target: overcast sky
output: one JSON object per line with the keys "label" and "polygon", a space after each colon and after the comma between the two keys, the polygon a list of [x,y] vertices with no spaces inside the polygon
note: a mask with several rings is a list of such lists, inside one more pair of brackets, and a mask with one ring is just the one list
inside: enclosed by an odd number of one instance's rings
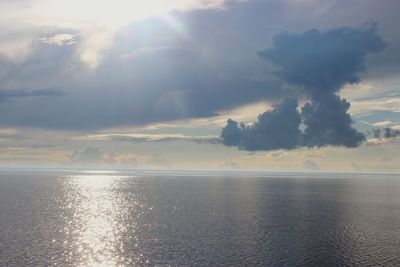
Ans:
{"label": "overcast sky", "polygon": [[281,0],[156,0],[140,1],[118,0],[20,0],[16,1],[0,0],[0,166],[4,167],[111,168],[231,169],[277,171],[321,171],[400,172],[400,45],[399,18],[400,2],[396,0]]}

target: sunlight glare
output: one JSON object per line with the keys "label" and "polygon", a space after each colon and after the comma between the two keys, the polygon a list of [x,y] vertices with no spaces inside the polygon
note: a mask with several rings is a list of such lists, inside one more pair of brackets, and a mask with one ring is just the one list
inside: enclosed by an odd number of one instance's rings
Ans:
{"label": "sunlight glare", "polygon": [[[122,236],[127,230],[123,222],[126,212],[123,208],[123,200],[119,198],[116,187],[122,176],[99,175],[80,175],[71,178],[68,192],[71,192],[70,198],[67,205],[73,207],[74,213],[74,218],[69,223],[67,227],[66,232],[76,236],[75,240],[76,254],[80,258],[80,263],[84,266],[119,266],[118,262],[124,262],[128,261],[121,256],[123,248]],[[133,208],[135,206],[129,205]]]}
{"label": "sunlight glare", "polygon": [[96,25],[100,27],[104,27],[110,29],[116,29],[123,26],[132,21],[144,19],[149,17],[163,14],[173,10],[188,10],[193,8],[206,7],[211,6],[211,3],[219,1],[209,1],[167,0],[148,0],[144,1],[130,0],[87,0],[83,1],[75,0],[45,0],[44,2],[36,12],[49,19],[57,20],[61,22],[77,24],[84,26],[85,24]]}

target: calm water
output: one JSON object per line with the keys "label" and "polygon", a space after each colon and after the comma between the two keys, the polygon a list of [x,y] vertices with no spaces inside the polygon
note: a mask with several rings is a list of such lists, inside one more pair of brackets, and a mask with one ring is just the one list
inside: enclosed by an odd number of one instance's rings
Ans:
{"label": "calm water", "polygon": [[276,266],[344,265],[351,266],[400,266],[400,176],[361,176],[347,175],[309,178],[304,175],[296,177],[203,177],[163,176],[62,175],[38,174],[32,175],[2,174],[0,180],[0,266],[44,266],[59,264],[63,266],[105,266],[160,265],[187,266],[191,265]]}

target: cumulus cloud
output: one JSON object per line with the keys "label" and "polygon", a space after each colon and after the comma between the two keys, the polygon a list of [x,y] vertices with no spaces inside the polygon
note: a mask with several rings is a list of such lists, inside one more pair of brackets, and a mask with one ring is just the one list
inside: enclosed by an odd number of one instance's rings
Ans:
{"label": "cumulus cloud", "polygon": [[248,151],[281,149],[295,149],[301,142],[302,137],[299,128],[301,121],[301,117],[297,109],[297,100],[288,98],[281,103],[273,107],[273,109],[264,113],[259,115],[257,122],[249,126],[242,124],[238,128],[238,123],[232,120],[228,120],[227,126],[222,130],[221,137],[223,139],[223,143],[228,146],[237,146],[241,149],[248,150]]}
{"label": "cumulus cloud", "polygon": [[351,28],[347,27],[335,29],[323,32],[313,29],[300,34],[284,33],[279,34],[274,37],[273,46],[258,53],[261,58],[273,63],[280,68],[276,73],[285,81],[296,86],[302,86],[309,95],[314,99],[337,92],[347,83],[353,84],[360,81],[360,75],[365,71],[365,67],[366,56],[371,53],[376,53],[382,51],[385,45],[381,38],[377,32],[377,25],[374,23],[369,23],[359,28]]}
{"label": "cumulus cloud", "polygon": [[384,132],[383,136],[386,138],[392,138],[400,136],[400,130],[396,129],[388,128],[384,128]]}
{"label": "cumulus cloud", "polygon": [[228,119],[227,124],[222,130],[221,137],[225,146],[238,146],[241,142],[245,126],[242,123],[239,128],[238,122],[235,121],[231,119]]}
{"label": "cumulus cloud", "polygon": [[[345,84],[351,84],[359,82],[366,67],[365,62],[368,54],[380,52],[386,46],[378,34],[376,24],[371,23],[358,28],[342,28],[321,32],[313,29],[300,34],[282,33],[275,36],[272,47],[257,53],[261,58],[274,64],[280,69],[275,72],[282,80],[304,92],[311,100],[301,108],[301,117],[297,110],[297,102],[292,100],[290,112],[284,111],[287,115],[277,116],[279,109],[274,109],[261,115],[255,126],[245,127],[240,140],[235,143],[224,140],[229,145],[237,145],[240,149],[251,150],[292,149],[300,146],[317,147],[329,145],[336,146],[357,147],[365,140],[365,136],[352,127],[353,122],[348,111],[350,107],[350,103],[336,95]],[[229,129],[231,134],[238,129],[234,122],[228,120],[228,125],[223,130],[221,137],[226,136],[225,132]],[[301,119],[305,128],[302,133],[299,129]],[[284,107],[289,105],[286,99],[280,106]],[[282,126],[282,120],[286,120],[288,125]],[[268,127],[259,127],[265,122]],[[276,129],[275,133],[271,134],[271,129]],[[263,129],[261,132],[256,129]]]}
{"label": "cumulus cloud", "polygon": [[314,101],[311,103],[307,103],[302,109],[302,113],[303,121],[306,127],[304,131],[304,145],[311,147],[317,146],[318,147],[329,145],[351,147],[358,147],[365,139],[365,135],[352,127],[353,122],[348,112],[347,112],[350,107],[350,103],[336,95],[330,95],[318,101]]}

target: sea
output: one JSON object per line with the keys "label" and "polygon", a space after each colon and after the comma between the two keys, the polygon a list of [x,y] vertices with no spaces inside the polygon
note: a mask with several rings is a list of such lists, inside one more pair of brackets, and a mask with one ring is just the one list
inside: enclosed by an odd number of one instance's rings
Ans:
{"label": "sea", "polygon": [[391,174],[262,173],[166,172],[129,172],[3,171],[0,175],[0,266],[270,266],[400,266],[400,175]]}

